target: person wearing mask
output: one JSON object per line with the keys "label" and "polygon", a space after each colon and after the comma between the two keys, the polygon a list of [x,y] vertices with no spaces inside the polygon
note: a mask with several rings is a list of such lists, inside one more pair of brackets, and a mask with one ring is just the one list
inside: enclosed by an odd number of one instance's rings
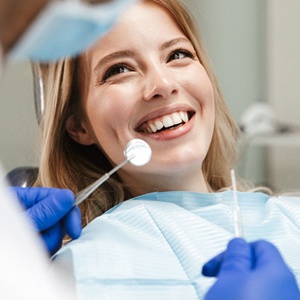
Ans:
{"label": "person wearing mask", "polygon": [[[0,165],[0,207],[1,211],[0,224],[1,252],[0,258],[1,270],[0,274],[1,282],[0,299],[75,299],[68,273],[63,270],[51,267],[49,256],[59,249],[65,234],[75,239],[79,237],[81,230],[81,216],[79,208],[74,206],[74,194],[69,190],[46,188],[32,188],[8,187],[2,167]],[[6,64],[13,63],[18,59],[29,59],[33,61],[52,61],[67,56],[77,54],[93,44],[95,40],[112,27],[119,16],[134,1],[126,0],[85,0],[81,1],[17,0],[0,0],[0,72],[4,73]]]}
{"label": "person wearing mask", "polygon": [[[4,68],[6,62],[13,62],[20,59],[29,59],[33,61],[54,61],[60,58],[76,54],[91,46],[95,41],[112,26],[122,12],[134,1],[130,0],[104,0],[64,1],[34,0],[24,1],[14,0],[8,1],[0,0],[0,67]],[[41,232],[41,236],[45,246],[50,255],[54,254],[61,246],[65,234],[74,239],[79,238],[81,231],[81,213],[77,206],[74,206],[74,194],[69,190],[46,188],[25,188],[15,187],[12,188],[37,231]]]}

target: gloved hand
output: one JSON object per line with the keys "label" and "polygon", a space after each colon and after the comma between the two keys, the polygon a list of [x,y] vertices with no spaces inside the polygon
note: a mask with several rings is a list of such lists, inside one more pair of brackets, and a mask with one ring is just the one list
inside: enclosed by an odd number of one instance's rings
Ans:
{"label": "gloved hand", "polygon": [[72,208],[74,201],[74,195],[70,190],[53,188],[32,188],[12,187],[13,190],[17,195],[21,203],[26,208],[26,213],[40,233],[45,243],[50,254],[54,254],[62,245],[62,240],[67,233],[73,240],[80,236],[82,227],[81,224],[81,213],[78,207],[76,206]]}
{"label": "gloved hand", "polygon": [[284,262],[277,248],[268,242],[264,241],[260,241],[249,243],[242,239],[236,238],[229,242],[228,246],[226,251],[220,254],[208,262],[203,266],[202,273],[205,276],[218,278],[206,295],[205,300],[217,300],[221,299],[232,300],[296,300],[300,299],[300,293],[294,276]]}

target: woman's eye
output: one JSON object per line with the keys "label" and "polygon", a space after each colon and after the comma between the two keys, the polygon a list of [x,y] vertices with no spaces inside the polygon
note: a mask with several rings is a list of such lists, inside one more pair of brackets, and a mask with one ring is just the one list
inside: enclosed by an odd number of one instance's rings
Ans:
{"label": "woman's eye", "polygon": [[167,61],[168,62],[173,61],[171,60],[176,60],[185,58],[187,57],[192,58],[195,56],[192,53],[186,50],[176,50],[172,52]]}
{"label": "woman's eye", "polygon": [[103,77],[103,81],[104,81],[113,76],[123,73],[129,72],[131,70],[126,65],[122,64],[118,64],[109,68],[106,72]]}

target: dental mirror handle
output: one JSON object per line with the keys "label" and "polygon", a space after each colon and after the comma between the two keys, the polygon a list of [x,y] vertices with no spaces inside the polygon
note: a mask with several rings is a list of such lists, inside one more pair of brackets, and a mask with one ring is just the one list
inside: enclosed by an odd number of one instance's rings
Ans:
{"label": "dental mirror handle", "polygon": [[114,173],[117,171],[132,159],[135,156],[132,156],[125,159],[125,160],[112,169],[112,170],[105,174],[96,181],[82,190],[78,192],[75,196],[75,202],[73,206],[79,205],[81,203],[93,192],[102,184]]}
{"label": "dental mirror handle", "polygon": [[100,178],[96,181],[87,187],[80,191],[75,195],[75,202],[73,206],[78,205],[81,203],[93,192],[113,174],[117,171],[127,163],[129,162],[135,166],[142,166],[148,163],[151,157],[152,152],[150,147],[145,141],[138,139],[134,139],[129,141],[126,146],[124,150],[124,154],[126,159],[115,167],[109,172],[105,174]]}

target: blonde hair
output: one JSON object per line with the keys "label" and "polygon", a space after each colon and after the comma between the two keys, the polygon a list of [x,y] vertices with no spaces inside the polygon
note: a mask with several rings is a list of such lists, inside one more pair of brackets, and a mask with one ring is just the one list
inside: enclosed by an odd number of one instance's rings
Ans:
{"label": "blonde hair", "polygon": [[[39,175],[36,185],[71,189],[75,193],[88,185],[110,170],[111,166],[102,152],[95,146],[84,146],[77,143],[70,138],[66,130],[66,120],[72,115],[78,123],[82,117],[82,113],[77,74],[78,58],[69,58],[54,64],[41,65],[45,87],[45,113],[42,126],[43,132]],[[214,192],[231,186],[230,171],[237,161],[237,141],[240,135],[239,129],[231,116],[223,98],[218,84],[199,36],[196,25],[186,7],[178,0],[146,0],[152,1],[166,8],[172,15],[188,39],[192,42],[200,61],[204,67],[213,85],[215,104],[215,123],[212,141],[206,157],[203,163],[203,172],[208,184]],[[84,225],[113,206],[130,197],[130,193],[116,175],[102,185],[89,199],[81,204]]]}

